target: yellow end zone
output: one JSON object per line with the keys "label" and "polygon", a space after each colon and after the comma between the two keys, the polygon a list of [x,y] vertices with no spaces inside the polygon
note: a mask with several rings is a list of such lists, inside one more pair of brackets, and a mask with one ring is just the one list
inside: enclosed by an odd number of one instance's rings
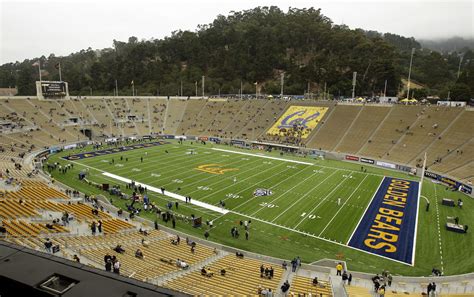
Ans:
{"label": "yellow end zone", "polygon": [[267,134],[272,135],[283,135],[286,130],[294,127],[295,124],[299,126],[303,126],[303,131],[301,137],[303,139],[307,138],[313,129],[317,127],[318,124],[328,109],[328,107],[302,106],[290,106],[287,110],[267,132]]}

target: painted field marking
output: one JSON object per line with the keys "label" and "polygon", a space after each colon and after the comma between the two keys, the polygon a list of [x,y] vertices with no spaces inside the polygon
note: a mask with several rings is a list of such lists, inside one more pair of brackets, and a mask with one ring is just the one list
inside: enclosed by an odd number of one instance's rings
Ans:
{"label": "painted field marking", "polygon": [[320,237],[323,233],[331,223],[336,217],[341,210],[343,209],[346,204],[356,192],[368,176],[369,175],[365,175],[365,176],[356,188],[351,194],[349,197],[338,210],[328,223],[324,228],[319,234]]}
{"label": "painted field marking", "polygon": [[[307,177],[302,180],[303,181],[298,182],[284,192],[280,194],[275,198],[268,203],[272,203],[282,197],[293,189],[297,187],[301,184],[305,182],[316,175],[316,173],[312,173]],[[264,208],[261,208],[255,211],[256,212],[251,213],[252,217],[254,215],[263,209]],[[300,173],[304,172],[303,171],[303,170],[299,172]],[[269,188],[272,189],[273,187],[273,186]],[[289,177],[293,177],[295,176],[291,176]],[[285,180],[286,182],[286,179]]]}
{"label": "painted field marking", "polygon": [[[444,274],[444,267],[442,245],[441,231],[440,227],[440,223],[439,210],[438,203],[435,203],[436,207],[437,222],[438,232],[439,248],[440,252],[441,270]],[[435,201],[438,201],[436,186],[437,185],[433,184],[434,188],[435,196]]]}
{"label": "painted field marking", "polygon": [[243,152],[239,152],[231,150],[222,149],[216,148],[212,148],[212,150],[227,152],[231,153],[244,155],[258,157],[267,159],[283,161],[293,163],[307,165],[315,165],[315,164],[307,162],[292,160],[281,158],[274,157],[263,155],[256,154]]}
{"label": "painted field marking", "polygon": [[[193,199],[190,203],[201,207],[207,209],[223,214],[227,214],[229,211],[213,205]],[[106,172],[103,173],[103,175],[110,177],[123,182],[129,183],[133,180],[126,178],[117,175]],[[185,201],[186,201],[185,196],[181,195],[171,192],[165,190],[164,195],[178,200]],[[138,186],[146,187],[149,190],[158,193],[162,193],[160,189],[156,187],[138,182],[134,182]]]}
{"label": "painted field marking", "polygon": [[350,242],[355,232],[360,224],[368,209],[372,201],[378,192],[384,180],[385,179],[382,179],[379,185],[374,193],[372,197],[368,203],[364,212],[360,218],[359,221],[355,227],[351,235],[346,243],[347,246],[349,246],[349,242]]}
{"label": "painted field marking", "polygon": [[300,201],[304,198],[310,193],[314,190],[316,189],[325,181],[334,174],[339,171],[337,170],[335,171],[322,180],[315,186],[305,194],[289,206],[282,212],[271,221],[272,223],[289,210]]}
{"label": "painted field marking", "polygon": [[[327,200],[329,196],[343,184],[348,178],[346,176],[337,186],[333,188],[333,189],[326,197],[321,200],[320,201],[311,211],[309,211],[310,214],[314,212],[323,202]],[[304,218],[293,227],[296,228],[306,219]]]}

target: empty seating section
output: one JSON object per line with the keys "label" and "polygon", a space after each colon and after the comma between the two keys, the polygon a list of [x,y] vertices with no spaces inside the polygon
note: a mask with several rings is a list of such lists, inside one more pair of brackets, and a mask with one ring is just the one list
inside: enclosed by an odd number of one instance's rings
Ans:
{"label": "empty seating section", "polygon": [[257,109],[265,103],[263,102],[253,102],[250,100],[245,100],[244,104],[235,116],[233,122],[226,127],[224,132],[227,138],[232,138],[236,137],[237,133],[245,126],[247,122],[257,115],[258,113]]}
{"label": "empty seating section", "polygon": [[27,178],[31,170],[25,169],[25,166],[20,169],[16,167],[15,168],[15,163],[10,161],[10,160],[6,161],[5,162],[1,156],[0,158],[0,177],[2,177],[6,175],[7,169],[8,171],[8,176],[19,179],[18,178],[22,179]]}
{"label": "empty seating section", "polygon": [[367,144],[357,153],[364,156],[368,156],[376,158],[389,159],[386,154],[390,149],[409,129],[417,119],[423,107],[417,106],[396,106],[392,107],[388,116],[374,132],[367,142]]}
{"label": "empty seating section", "polygon": [[335,148],[335,151],[345,152],[354,154],[358,152],[366,143],[372,133],[381,123],[389,112],[391,107],[385,106],[378,107],[376,106],[364,106],[358,116],[353,123],[351,127],[347,132],[345,136]]}
{"label": "empty seating section", "polygon": [[332,151],[346,131],[351,125],[353,121],[362,107],[354,105],[338,105],[328,118],[320,123],[321,126],[319,130],[315,132],[315,134],[310,136],[307,146],[330,151]]}
{"label": "empty seating section", "polygon": [[[60,125],[66,120],[66,116],[59,106],[53,102],[47,101],[42,101],[35,99],[29,100],[9,100],[8,105],[13,109],[22,112],[22,116],[29,122],[50,134],[54,139],[60,142],[68,142],[77,141],[77,137],[78,135],[71,133],[65,129]],[[53,118],[54,114],[60,122],[56,122]]]}
{"label": "empty seating section", "polygon": [[201,111],[206,106],[207,102],[206,100],[196,99],[198,100],[187,100],[182,116],[180,120],[180,124],[177,129],[176,132],[177,135],[182,135],[186,134],[189,129],[194,128],[199,124],[197,118]]}
{"label": "empty seating section", "polygon": [[[98,123],[99,132],[97,131],[98,135],[104,134],[110,136],[118,136],[122,134],[120,128],[118,128],[116,121],[109,109],[106,102],[104,100],[90,99],[84,99],[80,102],[86,110],[91,113],[91,115]],[[112,109],[115,107],[111,107]]]}
{"label": "empty seating section", "polygon": [[68,233],[69,231],[68,229],[60,225],[53,225],[51,229],[46,227],[46,224],[38,223],[32,223],[22,220],[3,220],[2,223],[6,228],[9,235],[17,237],[26,237],[37,236],[41,234],[58,233]]}
{"label": "empty seating section", "polygon": [[439,136],[456,117],[460,112],[457,108],[443,107],[438,107],[425,107],[419,115],[417,120],[397,143],[397,144],[392,147],[389,154],[390,160],[406,164],[411,162],[414,158],[432,142],[436,140]]}
{"label": "empty seating section", "polygon": [[33,206],[28,203],[21,203],[15,200],[5,200],[2,198],[0,198],[0,218],[7,219],[14,219],[19,218],[34,217],[40,214],[35,210]]}
{"label": "empty seating section", "polygon": [[[134,273],[133,277],[142,280],[151,279],[179,269],[176,264],[176,260],[180,259],[191,265],[202,261],[213,255],[213,250],[206,246],[198,245],[196,247],[195,253],[192,253],[189,246],[183,241],[178,245],[173,245],[169,238],[155,240],[150,235],[145,238],[149,241],[149,247],[144,247],[139,240],[130,240],[125,238],[120,241],[108,241],[107,236],[103,237],[97,237],[91,242],[78,246],[82,255],[103,266],[103,259],[106,254],[115,255],[121,263],[122,269],[128,274]],[[116,253],[113,249],[118,242],[125,249],[125,253]],[[140,248],[144,255],[144,259],[137,259],[134,252]]]}
{"label": "empty seating section", "polygon": [[151,123],[151,129],[152,133],[160,133],[163,131],[164,127],[164,123],[167,103],[167,101],[163,99],[158,99],[152,100],[150,99],[148,100],[149,104],[149,111],[148,109],[149,116]]}
{"label": "empty seating section", "polygon": [[[141,243],[141,241],[145,236],[141,234],[135,230],[134,232],[114,233],[108,234],[105,236],[82,235],[78,236],[60,236],[55,238],[61,245],[73,248],[74,249],[81,249],[84,247],[88,247],[89,249],[103,247],[114,247],[119,244],[123,244],[124,242],[135,243]],[[148,236],[146,236],[146,240],[151,241],[167,238],[169,235],[164,232],[156,230],[150,230]]]}
{"label": "empty seating section", "polygon": [[472,183],[474,183],[474,161],[472,161],[467,164],[457,168],[448,172],[449,175],[457,177],[461,180],[465,182]]}
{"label": "empty seating section", "polygon": [[208,128],[212,121],[221,111],[223,107],[228,102],[224,101],[207,101],[207,102],[202,109],[195,119],[194,123],[184,134],[191,135],[209,135]]}
{"label": "empty seating section", "polygon": [[53,198],[60,199],[70,199],[67,195],[59,191],[49,187],[45,184],[41,182],[25,181],[22,182],[22,186],[20,190],[12,192],[8,192],[4,195],[6,199],[25,200],[34,200],[55,199]]}
{"label": "empty seating section", "polygon": [[[466,164],[469,162],[474,160],[474,139],[470,138],[468,142],[459,147],[460,148],[455,150],[450,148],[450,152],[442,158],[440,162],[434,164],[429,167],[433,170],[441,172],[448,172],[453,170]],[[456,151],[459,150],[459,152]]]}
{"label": "empty seating section", "polygon": [[236,120],[240,111],[245,105],[247,101],[241,100],[229,100],[223,107],[219,113],[213,119],[208,127],[208,135],[218,137],[222,137],[229,138],[227,131],[230,125],[232,125]]}
{"label": "empty seating section", "polygon": [[290,290],[290,295],[292,294],[296,296],[320,296],[329,297],[333,296],[332,292],[332,288],[330,282],[318,279],[318,285],[313,285],[313,280],[308,277],[297,275],[293,279],[291,283]]}
{"label": "empty seating section", "polygon": [[[251,258],[240,259],[233,255],[228,255],[210,264],[205,266],[208,271],[214,275],[210,277],[201,275],[200,269],[196,270],[178,278],[168,282],[163,286],[189,294],[196,295],[241,295],[252,296],[257,295],[259,288],[270,289],[274,292],[279,292],[279,284],[282,279],[283,269],[278,265],[273,265],[274,271],[274,277],[270,279],[264,277],[260,277],[260,265],[270,268],[273,264],[262,262]],[[226,270],[225,277],[220,274],[221,268]]]}
{"label": "empty seating section", "polygon": [[72,110],[76,110],[76,114],[82,122],[86,125],[99,125],[99,123],[90,110],[90,107],[86,106],[83,99],[73,99],[68,101]]}
{"label": "empty seating section", "polygon": [[165,114],[164,125],[164,134],[176,134],[181,123],[187,105],[190,100],[175,99],[167,100],[167,106]]}
{"label": "empty seating section", "polygon": [[249,139],[253,139],[266,135],[267,130],[268,130],[287,108],[289,102],[283,101],[268,101],[260,111],[258,115],[252,120],[248,122],[247,126],[241,131],[242,135],[245,134],[245,138]]}
{"label": "empty seating section", "polygon": [[142,99],[135,98],[131,99],[126,99],[129,108],[131,112],[127,115],[131,115],[135,116],[134,123],[138,131],[138,135],[145,135],[150,134],[149,115],[148,111],[149,103],[148,105],[149,99]]}
{"label": "empty seating section", "polygon": [[433,143],[429,147],[427,150],[427,164],[430,165],[437,159],[442,158],[450,153],[448,151],[454,151],[461,146],[467,142],[473,137],[474,126],[474,111],[462,110],[460,114],[448,128],[444,132],[440,133]]}

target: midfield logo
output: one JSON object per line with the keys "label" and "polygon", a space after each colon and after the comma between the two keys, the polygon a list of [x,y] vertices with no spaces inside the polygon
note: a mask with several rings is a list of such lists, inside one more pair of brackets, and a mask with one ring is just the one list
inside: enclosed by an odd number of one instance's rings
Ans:
{"label": "midfield logo", "polygon": [[195,169],[208,173],[213,174],[223,174],[226,172],[240,170],[237,168],[223,168],[224,165],[220,164],[205,164],[197,167]]}

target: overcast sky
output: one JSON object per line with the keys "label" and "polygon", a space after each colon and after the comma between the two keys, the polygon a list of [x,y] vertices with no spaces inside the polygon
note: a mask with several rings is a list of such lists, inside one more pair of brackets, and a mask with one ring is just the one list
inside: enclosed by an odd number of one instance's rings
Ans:
{"label": "overcast sky", "polygon": [[255,7],[276,5],[286,12],[289,7],[306,8],[310,7],[321,8],[323,14],[329,17],[336,24],[344,23],[351,28],[360,28],[426,39],[456,36],[474,38],[474,5],[472,0],[452,0],[438,1],[416,0],[378,0],[368,1],[354,0],[296,1],[275,0],[271,1],[255,0],[177,0],[170,1],[148,0],[104,0],[86,1],[0,0],[0,64],[32,58],[53,53],[58,56],[65,55],[90,47],[96,49],[111,47],[113,39],[125,41],[132,35],[140,39],[163,38],[175,30],[195,30],[198,24],[208,24],[219,14],[226,15],[231,11],[238,11]]}

